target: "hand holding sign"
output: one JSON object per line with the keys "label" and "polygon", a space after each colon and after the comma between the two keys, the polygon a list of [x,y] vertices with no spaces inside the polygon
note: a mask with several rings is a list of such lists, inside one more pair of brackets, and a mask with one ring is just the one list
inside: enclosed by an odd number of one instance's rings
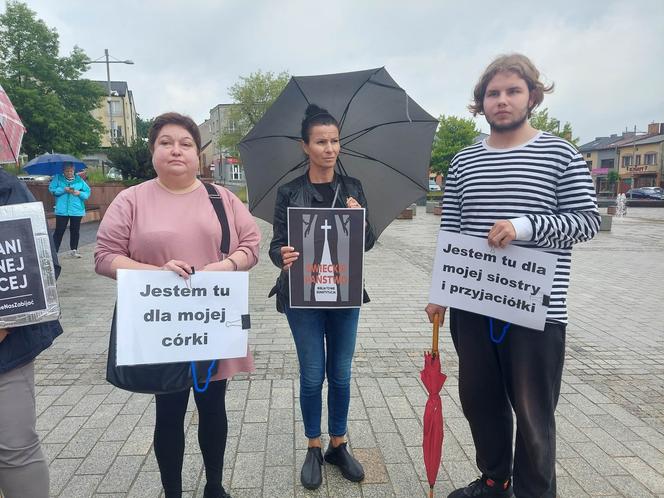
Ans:
{"label": "hand holding sign", "polygon": [[494,224],[489,233],[487,239],[490,247],[499,248],[506,248],[516,237],[516,231],[513,224],[508,220],[499,220]]}
{"label": "hand holding sign", "polygon": [[172,271],[181,277],[186,280],[193,271],[193,267],[184,261],[178,260],[170,260],[160,268],[163,270],[167,270]]}
{"label": "hand holding sign", "polygon": [[282,262],[283,264],[282,269],[285,271],[289,270],[293,263],[297,260],[299,256],[299,252],[296,252],[294,247],[288,246],[283,246],[280,250],[282,258]]}

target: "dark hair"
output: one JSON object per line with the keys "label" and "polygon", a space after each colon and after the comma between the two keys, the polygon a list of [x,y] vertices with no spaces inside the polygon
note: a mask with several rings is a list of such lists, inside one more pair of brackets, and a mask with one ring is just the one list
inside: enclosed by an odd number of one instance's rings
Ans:
{"label": "dark hair", "polygon": [[339,124],[335,118],[326,110],[314,104],[309,104],[305,112],[305,116],[302,121],[301,130],[301,136],[303,141],[308,144],[311,128],[318,125],[334,125],[339,131]]}
{"label": "dark hair", "polygon": [[154,145],[161,129],[167,125],[175,125],[180,126],[187,130],[191,135],[196,145],[198,154],[201,150],[201,136],[198,127],[194,121],[188,116],[173,112],[169,112],[160,115],[155,118],[148,134],[148,140],[150,151],[154,152]]}
{"label": "dark hair", "polygon": [[530,59],[522,54],[515,53],[497,57],[485,70],[474,89],[473,96],[473,102],[468,107],[473,116],[480,114],[484,114],[483,101],[487,86],[496,74],[507,72],[516,74],[526,82],[533,102],[528,111],[528,118],[534,109],[542,103],[545,93],[552,93],[554,86],[553,82],[550,86],[545,86],[540,80],[540,73]]}

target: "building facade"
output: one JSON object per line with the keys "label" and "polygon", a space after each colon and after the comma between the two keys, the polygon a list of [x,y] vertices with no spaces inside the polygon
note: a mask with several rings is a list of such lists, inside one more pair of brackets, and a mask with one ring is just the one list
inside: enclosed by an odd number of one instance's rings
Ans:
{"label": "building facade", "polygon": [[231,119],[230,111],[237,104],[219,104],[210,110],[209,118],[199,125],[202,140],[201,171],[206,172],[217,181],[225,185],[239,187],[245,186],[246,182],[243,168],[240,159],[232,155],[229,151],[222,148],[220,144],[220,139],[224,134],[235,131],[236,123]]}
{"label": "building facade", "polygon": [[655,186],[664,186],[664,123],[653,123],[648,126],[648,131],[646,135],[636,136],[626,143],[622,143],[617,149],[617,161],[619,165],[619,171],[621,182],[632,188]]}
{"label": "building facade", "polygon": [[[111,96],[106,95],[101,99],[98,107],[92,111],[92,115],[103,124],[104,128],[101,144],[103,148],[111,147],[114,142],[123,141],[128,145],[134,142],[137,136],[136,117],[136,111],[132,92],[128,88],[127,81],[111,81]],[[106,81],[94,81],[103,88],[106,93],[108,92],[108,85]]]}
{"label": "building facade", "polygon": [[615,134],[605,137],[597,137],[592,141],[580,146],[579,150],[591,171],[597,194],[607,196],[625,192],[629,189],[647,186],[662,186],[664,182],[664,123],[650,123],[647,132],[624,132],[620,135]]}

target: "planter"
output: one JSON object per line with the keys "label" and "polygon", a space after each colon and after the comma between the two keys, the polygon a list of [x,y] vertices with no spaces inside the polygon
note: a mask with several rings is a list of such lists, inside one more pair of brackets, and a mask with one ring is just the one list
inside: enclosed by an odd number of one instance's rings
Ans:
{"label": "planter", "polygon": [[404,220],[404,219],[408,219],[409,220],[413,218],[413,210],[410,208],[408,208],[404,210],[397,216],[397,219]]}
{"label": "planter", "polygon": [[613,216],[606,214],[608,215],[601,214],[601,222],[599,230],[602,231],[611,231],[612,224],[612,220]]}
{"label": "planter", "polygon": [[607,209],[607,215],[615,215],[617,211],[617,207],[614,205],[612,206],[608,206]]}

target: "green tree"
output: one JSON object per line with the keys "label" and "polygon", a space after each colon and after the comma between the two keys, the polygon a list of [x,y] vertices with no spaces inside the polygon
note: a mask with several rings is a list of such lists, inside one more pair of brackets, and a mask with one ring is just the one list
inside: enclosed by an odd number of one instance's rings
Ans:
{"label": "green tree", "polygon": [[533,112],[530,121],[531,126],[539,130],[548,132],[564,139],[574,144],[575,146],[578,145],[579,137],[574,138],[571,124],[568,121],[563,124],[558,119],[549,116],[548,108],[543,108],[543,109]]}
{"label": "green tree", "polygon": [[470,118],[461,118],[454,116],[449,116],[441,115],[439,119],[439,126],[434,138],[432,150],[431,167],[432,171],[442,174],[446,176],[450,164],[454,156],[462,149],[472,144],[475,138],[480,132],[476,127],[474,120]]}
{"label": "green tree", "polygon": [[86,70],[88,57],[78,46],[67,56],[59,56],[59,38],[56,30],[47,26],[26,4],[9,0],[4,13],[0,15],[0,83],[10,97],[27,130],[23,143],[23,150],[31,157],[47,151],[54,151],[76,155],[99,146],[103,125],[89,113],[97,107],[104,92],[98,85],[86,79],[80,79],[81,74]]}
{"label": "green tree", "polygon": [[136,117],[137,132],[137,136],[142,139],[147,139],[148,137],[149,130],[154,122],[154,118],[146,119],[142,119],[138,114]]}
{"label": "green tree", "polygon": [[143,180],[154,178],[156,174],[152,165],[150,152],[147,141],[143,140],[135,140],[131,145],[127,145],[123,142],[113,146],[107,151],[107,156],[114,166],[121,171],[124,180],[136,179]]}
{"label": "green tree", "polygon": [[222,131],[219,141],[220,148],[228,150],[233,155],[237,155],[237,146],[240,141],[260,119],[288,83],[290,77],[287,72],[282,72],[276,75],[271,72],[263,72],[259,70],[246,77],[240,76],[240,80],[229,88],[229,94],[235,104],[230,110],[228,117],[228,123],[232,125],[227,129]]}

